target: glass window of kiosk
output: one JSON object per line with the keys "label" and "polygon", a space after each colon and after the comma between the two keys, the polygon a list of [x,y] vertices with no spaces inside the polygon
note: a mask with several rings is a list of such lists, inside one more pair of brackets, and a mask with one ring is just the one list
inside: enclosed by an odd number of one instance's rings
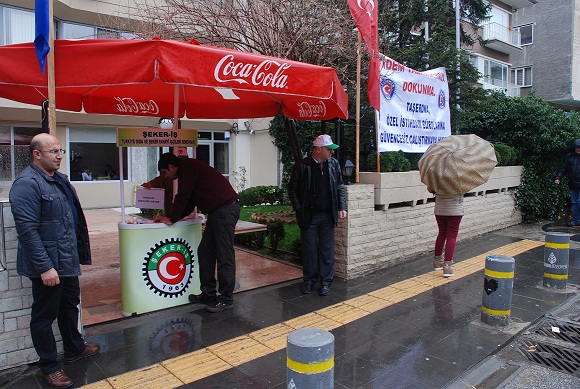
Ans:
{"label": "glass window of kiosk", "polygon": [[23,169],[29,165],[31,161],[30,157],[29,148],[30,143],[33,137],[39,133],[43,132],[41,128],[37,127],[0,126],[0,182],[6,183],[11,183],[21,173]]}
{"label": "glass window of kiosk", "polygon": [[225,136],[225,132],[199,131],[198,134],[198,146],[196,150],[196,158],[212,166],[222,173],[225,177],[229,179],[230,172],[229,169],[229,142]]}
{"label": "glass window of kiosk", "polygon": [[[69,127],[69,149],[66,154],[69,162],[69,176],[71,181],[103,181],[118,180],[120,176],[119,171],[119,155],[118,148],[116,144],[116,128],[110,127]],[[123,175],[124,179],[131,179],[128,175],[128,148],[122,148],[123,156]]]}

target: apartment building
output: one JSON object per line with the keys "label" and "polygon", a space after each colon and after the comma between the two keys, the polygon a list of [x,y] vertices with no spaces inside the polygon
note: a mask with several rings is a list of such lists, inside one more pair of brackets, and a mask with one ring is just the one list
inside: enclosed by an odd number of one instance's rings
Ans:
{"label": "apartment building", "polygon": [[[112,115],[94,115],[61,111],[57,111],[56,117],[57,123],[56,134],[66,151],[66,162],[60,169],[70,176],[84,207],[118,207],[121,199],[118,180],[108,172],[112,170],[119,174],[119,154],[116,145],[116,127],[159,127],[160,118]],[[278,153],[267,130],[269,120],[248,118],[240,120],[197,120],[181,119],[181,129],[197,129],[199,133],[199,145],[195,151],[196,157],[212,165],[229,178],[234,186],[244,178],[246,187],[260,185],[275,185],[279,183],[281,171]],[[84,39],[107,38],[131,39],[133,35],[127,31],[119,30],[116,26],[130,25],[131,19],[139,13],[138,5],[149,0],[53,0],[55,35],[57,39]],[[15,102],[0,98],[0,197],[7,197],[12,182],[28,163],[28,145],[32,137],[41,131],[41,108]],[[0,0],[0,45],[28,42],[33,42],[35,33],[34,0]],[[125,199],[133,199],[133,185],[147,181],[156,175],[156,162],[159,154],[168,149],[135,147],[123,149],[123,168]],[[82,181],[82,170],[85,166],[92,170],[94,181]],[[193,149],[188,149],[189,156],[193,156]]]}
{"label": "apartment building", "polygon": [[484,44],[478,42],[472,47],[467,48],[470,52],[470,61],[481,73],[480,83],[483,88],[502,91],[509,96],[520,96],[520,88],[515,77],[520,74],[514,74],[512,61],[514,57],[521,54],[529,39],[527,27],[514,24],[514,13],[518,10],[535,4],[538,0],[490,0],[491,9],[488,17],[478,29],[477,34],[483,38]]}
{"label": "apartment building", "polygon": [[526,38],[522,43],[522,51],[512,57],[512,73],[514,82],[520,86],[522,96],[526,96],[533,91],[538,96],[546,100],[552,105],[568,111],[580,111],[580,0],[539,0],[534,5],[516,10],[513,20],[514,26],[524,33]]}

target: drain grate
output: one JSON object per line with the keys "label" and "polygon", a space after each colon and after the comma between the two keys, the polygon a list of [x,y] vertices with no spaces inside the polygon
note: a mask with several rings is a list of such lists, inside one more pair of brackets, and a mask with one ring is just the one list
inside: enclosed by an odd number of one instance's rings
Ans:
{"label": "drain grate", "polygon": [[578,376],[580,372],[580,351],[537,341],[532,339],[524,339],[519,339],[518,351],[521,353],[531,361],[552,368]]}
{"label": "drain grate", "polygon": [[564,321],[557,320],[553,319],[545,319],[534,331],[534,333],[548,337],[555,338],[568,342],[571,342],[575,344],[580,344],[580,325]]}

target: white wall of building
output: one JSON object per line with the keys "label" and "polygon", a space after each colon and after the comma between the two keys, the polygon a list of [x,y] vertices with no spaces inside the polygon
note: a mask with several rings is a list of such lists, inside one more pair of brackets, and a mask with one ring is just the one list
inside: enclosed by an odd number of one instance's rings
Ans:
{"label": "white wall of building", "polygon": [[273,139],[268,133],[268,129],[270,118],[264,119],[246,119],[238,120],[238,134],[234,129],[231,133],[230,145],[231,147],[231,167],[237,174],[233,174],[230,180],[236,189],[236,177],[238,181],[237,186],[240,186],[240,175],[244,167],[246,171],[245,177],[246,181],[245,188],[264,185],[280,185],[280,180],[279,175],[281,171],[282,167],[279,161],[278,152],[277,148],[273,145]]}
{"label": "white wall of building", "polygon": [[580,0],[575,0],[572,5],[573,9],[573,21],[572,26],[573,30],[572,55],[572,73],[571,77],[572,83],[572,97],[576,100],[580,100]]}
{"label": "white wall of building", "polygon": [[[280,182],[279,173],[278,152],[266,130],[270,119],[218,120],[188,120],[182,119],[182,129],[196,129],[200,131],[230,131],[235,123],[240,131],[236,135],[232,134],[229,144],[229,172],[240,171],[240,167],[245,167],[246,187],[261,185],[276,185]],[[54,0],[54,17],[60,20],[83,24],[99,26],[104,24],[113,17],[136,16],[139,5],[152,0],[117,0],[113,2],[98,0]],[[61,111],[56,112],[57,134],[63,148],[69,149],[69,142],[74,136],[74,127],[156,127],[159,118],[110,115],[92,115]],[[121,203],[119,181],[111,182],[102,181],[90,182],[73,181],[83,205],[88,208],[103,207],[118,207]],[[39,107],[18,103],[0,98],[0,126],[29,127],[41,127],[41,111]],[[153,178],[151,166],[155,164],[145,160],[147,156],[136,151],[129,153],[129,180],[124,187],[126,204],[132,204],[132,194],[134,185]],[[34,0],[1,0],[0,5],[14,6],[20,8],[34,9]],[[0,181],[0,197],[7,197],[12,182]],[[91,168],[97,176],[102,174],[103,166],[95,166]],[[70,175],[68,163],[64,163],[60,171]],[[138,167],[148,167],[147,172],[140,171]],[[230,173],[230,180],[235,187],[234,178]],[[158,5],[161,0],[155,0]]]}

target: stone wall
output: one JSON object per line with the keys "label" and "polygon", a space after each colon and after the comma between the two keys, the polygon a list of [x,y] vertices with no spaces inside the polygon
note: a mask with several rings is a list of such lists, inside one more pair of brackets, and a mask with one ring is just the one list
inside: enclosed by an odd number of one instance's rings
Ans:
{"label": "stone wall", "polygon": [[[347,198],[349,212],[346,220],[340,221],[335,233],[335,273],[337,277],[348,279],[372,271],[397,264],[413,256],[433,250],[437,229],[434,213],[435,200],[420,182],[419,172],[406,173],[373,173],[363,179],[374,183],[346,186]],[[496,168],[489,182],[464,196],[465,213],[459,231],[458,242],[492,231],[521,223],[521,212],[516,209],[514,197],[509,189],[520,185],[522,167]]]}
{"label": "stone wall", "polygon": [[4,203],[3,214],[5,231],[6,257],[6,268],[0,271],[0,369],[7,368],[36,361],[38,357],[33,347],[29,327],[32,298],[31,284],[28,278],[23,278],[16,273],[16,253],[17,243],[13,217],[8,203]]}

